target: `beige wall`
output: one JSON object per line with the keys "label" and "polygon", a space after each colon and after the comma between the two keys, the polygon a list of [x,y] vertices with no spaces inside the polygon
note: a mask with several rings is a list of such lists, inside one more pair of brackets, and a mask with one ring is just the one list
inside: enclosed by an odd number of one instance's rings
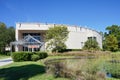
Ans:
{"label": "beige wall", "polygon": [[[69,33],[68,38],[66,42],[67,48],[70,49],[81,49],[83,45],[86,41],[88,38],[89,37],[96,37],[97,39],[98,45],[99,43],[100,48],[102,48],[102,37],[99,33],[99,32],[96,31],[88,28],[82,27],[73,26],[65,25],[68,29]],[[44,41],[44,36],[43,36],[47,30],[51,27],[54,27],[55,24],[48,24],[34,23],[17,23],[16,26],[16,40],[18,40],[22,39],[22,33],[41,33],[41,35],[43,39],[42,41]]]}

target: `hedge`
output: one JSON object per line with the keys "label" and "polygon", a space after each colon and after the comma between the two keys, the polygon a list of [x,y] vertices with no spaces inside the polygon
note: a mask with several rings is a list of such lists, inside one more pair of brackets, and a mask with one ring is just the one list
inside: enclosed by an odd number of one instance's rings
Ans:
{"label": "hedge", "polygon": [[34,53],[31,57],[32,62],[33,61],[36,61],[40,59],[39,55],[35,54]]}
{"label": "hedge", "polygon": [[38,54],[40,59],[44,59],[44,58],[48,57],[48,56],[47,52],[36,52],[37,56]]}
{"label": "hedge", "polygon": [[11,55],[14,62],[27,61],[37,61],[37,60],[46,58],[48,55],[46,52],[13,52]]}

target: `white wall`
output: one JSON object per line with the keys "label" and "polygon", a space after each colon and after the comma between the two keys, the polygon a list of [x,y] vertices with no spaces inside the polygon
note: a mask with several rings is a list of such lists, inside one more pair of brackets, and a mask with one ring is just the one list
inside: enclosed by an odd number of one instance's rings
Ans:
{"label": "white wall", "polygon": [[[69,33],[67,41],[65,42],[67,46],[68,49],[81,49],[86,41],[87,41],[88,37],[93,37],[93,36],[97,38],[97,42],[99,43],[100,48],[102,48],[102,37],[97,31],[82,27],[71,26],[67,26]],[[49,24],[35,23],[16,23],[16,40],[20,39],[19,38],[19,34],[20,36],[19,29],[20,31],[25,30],[30,30],[33,31],[31,30],[45,31],[49,29],[49,27],[54,27],[54,24]]]}

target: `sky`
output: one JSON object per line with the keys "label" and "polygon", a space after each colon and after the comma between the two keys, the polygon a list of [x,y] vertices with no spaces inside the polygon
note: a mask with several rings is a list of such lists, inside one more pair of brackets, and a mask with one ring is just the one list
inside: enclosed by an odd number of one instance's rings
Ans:
{"label": "sky", "polygon": [[120,0],[0,0],[0,22],[4,22],[8,27],[10,26],[14,26],[15,28],[15,24],[18,22],[25,22],[46,23],[63,24],[69,25],[86,27],[90,28],[94,30],[105,32],[105,28],[114,24],[119,25],[120,25]]}

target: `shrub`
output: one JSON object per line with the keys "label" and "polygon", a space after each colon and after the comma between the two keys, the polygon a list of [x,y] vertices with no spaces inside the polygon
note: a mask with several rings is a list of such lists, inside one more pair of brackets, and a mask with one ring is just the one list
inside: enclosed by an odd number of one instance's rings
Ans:
{"label": "shrub", "polygon": [[13,52],[12,55],[13,61],[17,62],[24,61],[32,61],[30,60],[34,61],[38,61],[37,60],[46,58],[48,55],[46,52]]}
{"label": "shrub", "polygon": [[38,54],[40,59],[44,59],[44,58],[48,57],[48,54],[45,52],[36,52],[37,56]]}
{"label": "shrub", "polygon": [[30,61],[31,59],[31,55],[34,53],[28,52],[14,52],[13,51],[12,56],[13,61],[17,62],[24,61]]}
{"label": "shrub", "polygon": [[83,48],[84,50],[93,51],[99,50],[101,48],[98,46],[98,42],[94,39],[88,39],[85,43],[85,44]]}
{"label": "shrub", "polygon": [[35,54],[34,54],[31,56],[31,60],[34,61],[40,60],[38,59],[40,58],[39,55]]}

